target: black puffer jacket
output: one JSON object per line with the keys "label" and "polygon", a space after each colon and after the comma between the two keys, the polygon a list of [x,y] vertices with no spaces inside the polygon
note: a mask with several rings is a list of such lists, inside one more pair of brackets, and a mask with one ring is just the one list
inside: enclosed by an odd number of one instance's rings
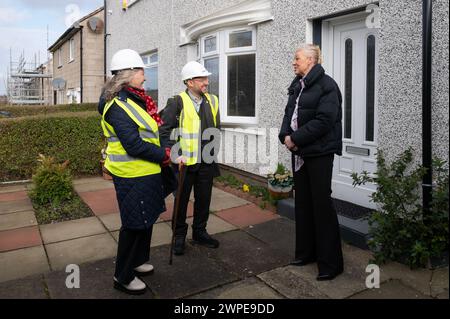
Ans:
{"label": "black puffer jacket", "polygon": [[301,89],[300,82],[301,77],[297,76],[292,83],[289,89],[289,98],[279,136],[280,141],[284,144],[284,140],[286,136],[290,135],[292,140],[299,149],[295,154],[304,157],[314,157],[332,154],[342,155],[342,96],[338,86],[334,80],[326,74],[322,66],[319,64],[314,66],[304,79],[305,84],[305,88],[299,101],[298,120],[298,130],[294,132],[291,128],[291,121],[295,108],[296,100]]}

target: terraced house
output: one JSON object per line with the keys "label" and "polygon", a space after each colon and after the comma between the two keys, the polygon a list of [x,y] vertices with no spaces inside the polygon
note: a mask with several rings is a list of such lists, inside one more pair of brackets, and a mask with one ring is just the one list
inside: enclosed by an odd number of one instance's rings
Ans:
{"label": "terraced house", "polygon": [[[223,130],[241,136],[246,149],[262,140],[270,144],[270,128],[280,128],[287,99],[287,89],[294,76],[291,64],[295,50],[300,43],[312,42],[322,47],[325,71],[336,80],[343,94],[343,120],[344,154],[334,161],[333,198],[366,207],[374,207],[369,197],[376,185],[353,187],[350,173],[363,171],[376,172],[376,148],[384,150],[389,161],[410,146],[415,150],[416,162],[421,163],[423,151],[448,161],[449,123],[449,53],[448,48],[449,1],[439,0],[432,1],[432,52],[424,50],[423,16],[425,12],[424,1],[414,0],[387,1],[351,0],[201,0],[137,0],[125,2],[105,0],[107,62],[119,49],[130,48],[140,52],[147,64],[147,89],[159,102],[160,108],[164,107],[168,98],[185,89],[179,75],[186,61],[196,60],[204,64],[213,75],[210,80],[210,91],[219,96]],[[432,58],[431,80],[425,78],[431,90],[431,121],[423,121],[423,52]],[[258,175],[261,164],[242,163],[238,162],[225,164],[235,169]],[[289,167],[291,158],[283,146],[277,144],[279,160]],[[431,129],[431,140],[423,140],[423,129]]]}

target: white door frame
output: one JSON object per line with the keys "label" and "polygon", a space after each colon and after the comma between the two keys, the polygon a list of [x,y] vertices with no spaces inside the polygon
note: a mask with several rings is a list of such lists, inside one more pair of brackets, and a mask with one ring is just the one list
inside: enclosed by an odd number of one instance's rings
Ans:
{"label": "white door frame", "polygon": [[[349,30],[353,29],[360,30],[369,13],[365,12],[359,12],[322,21],[322,48],[324,59],[323,65],[327,73],[334,78],[338,82],[342,82],[341,78],[336,78],[336,62],[342,64],[342,60],[334,62],[335,54],[335,38],[335,30],[346,28]],[[341,176],[335,179],[335,174],[341,171],[340,167],[336,167],[341,165],[341,160],[352,160],[356,157],[350,154],[346,154],[345,149],[345,138],[344,140],[344,148],[342,157],[336,157],[335,163],[335,168],[333,176],[333,197],[366,207],[376,209],[376,205],[370,200],[370,196],[376,189],[376,184],[370,184],[359,186],[355,188],[350,184],[348,178],[346,182],[340,180]],[[363,142],[361,145],[372,148],[372,155],[377,146],[378,114],[378,96],[377,92],[378,86],[378,72],[376,72],[375,85],[375,112],[374,116],[375,120],[374,126],[375,136],[375,142]],[[362,165],[367,164],[372,164],[376,169],[376,159],[372,158],[365,158],[361,157],[361,161]],[[379,39],[377,35],[376,55],[378,57]],[[368,34],[374,33],[367,29]],[[358,111],[354,107],[353,112]],[[356,131],[352,127],[352,132]],[[344,92],[343,90],[343,97],[345,97]],[[353,120],[352,126],[355,124]],[[349,139],[348,143],[352,143]]]}

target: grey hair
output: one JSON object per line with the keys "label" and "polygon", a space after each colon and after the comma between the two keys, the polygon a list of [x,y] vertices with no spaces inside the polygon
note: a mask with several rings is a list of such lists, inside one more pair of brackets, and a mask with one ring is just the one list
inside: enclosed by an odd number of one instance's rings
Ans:
{"label": "grey hair", "polygon": [[136,73],[140,71],[139,69],[134,69],[132,70],[124,70],[120,71],[114,75],[108,80],[104,86],[103,91],[103,96],[107,103],[114,99],[123,88],[129,84]]}
{"label": "grey hair", "polygon": [[323,63],[323,59],[321,50],[319,46],[312,44],[305,43],[300,45],[296,51],[297,52],[301,51],[308,57],[312,57],[316,64],[321,64]]}

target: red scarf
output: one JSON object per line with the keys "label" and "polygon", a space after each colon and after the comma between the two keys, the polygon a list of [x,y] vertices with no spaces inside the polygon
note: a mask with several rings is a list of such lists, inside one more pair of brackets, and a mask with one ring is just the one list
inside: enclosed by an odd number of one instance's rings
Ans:
{"label": "red scarf", "polygon": [[146,104],[146,110],[153,119],[157,122],[159,128],[163,123],[162,120],[158,114],[158,108],[156,104],[151,97],[146,94],[144,89],[133,88],[128,86],[124,88],[130,92],[140,97]]}

